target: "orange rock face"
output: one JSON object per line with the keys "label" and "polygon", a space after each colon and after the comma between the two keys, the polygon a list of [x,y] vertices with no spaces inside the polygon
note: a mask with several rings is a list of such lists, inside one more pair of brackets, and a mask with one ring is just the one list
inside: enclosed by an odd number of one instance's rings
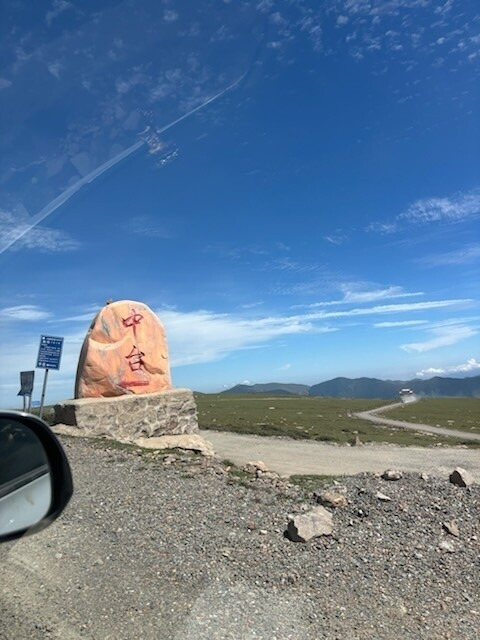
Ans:
{"label": "orange rock face", "polygon": [[80,356],[76,379],[75,398],[111,397],[129,394],[143,394],[172,389],[167,344],[163,326],[156,315],[143,303],[131,301],[120,301],[107,304],[95,317],[85,339]]}

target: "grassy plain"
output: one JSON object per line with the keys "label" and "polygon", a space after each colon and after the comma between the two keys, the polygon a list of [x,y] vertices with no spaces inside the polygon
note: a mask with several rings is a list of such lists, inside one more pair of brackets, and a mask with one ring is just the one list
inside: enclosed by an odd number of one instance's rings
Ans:
{"label": "grassy plain", "polygon": [[248,434],[254,434],[266,436],[283,436],[298,439],[310,439],[328,442],[345,443],[353,443],[357,435],[362,442],[385,442],[404,445],[431,446],[437,444],[453,445],[466,444],[476,446],[459,439],[416,433],[412,431],[380,426],[352,417],[352,413],[379,407],[386,404],[386,400],[352,399],[295,396],[289,397],[278,397],[256,394],[234,394],[230,395],[196,394],[200,428]]}
{"label": "grassy plain", "polygon": [[469,431],[473,433],[480,433],[480,398],[455,398],[425,398],[416,403],[406,404],[396,409],[386,412],[384,415],[389,418],[414,422],[454,429]]}

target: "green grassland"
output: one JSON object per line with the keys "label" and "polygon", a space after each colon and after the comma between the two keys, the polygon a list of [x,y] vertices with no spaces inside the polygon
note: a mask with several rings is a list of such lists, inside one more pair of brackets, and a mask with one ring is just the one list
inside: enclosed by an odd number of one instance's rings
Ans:
{"label": "green grassland", "polygon": [[412,431],[378,426],[351,416],[353,413],[386,405],[386,400],[329,398],[321,397],[276,397],[260,394],[223,394],[219,395],[197,394],[196,398],[200,428],[267,436],[281,436],[299,439],[307,439],[344,444],[353,443],[357,435],[362,442],[385,442],[402,445],[430,446],[440,444],[453,446],[463,444],[470,446],[477,446],[459,439],[416,433]]}
{"label": "green grassland", "polygon": [[386,412],[384,415],[389,418],[414,422],[454,429],[468,431],[474,433],[480,433],[480,398],[473,398],[465,397],[463,398],[425,398],[416,403],[406,404],[396,409]]}

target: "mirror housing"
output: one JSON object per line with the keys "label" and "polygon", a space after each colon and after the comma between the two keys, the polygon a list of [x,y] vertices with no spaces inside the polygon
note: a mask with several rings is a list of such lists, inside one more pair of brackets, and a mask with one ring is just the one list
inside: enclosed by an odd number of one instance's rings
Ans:
{"label": "mirror housing", "polygon": [[[12,527],[4,526],[4,532],[0,531],[0,542],[16,539],[24,535],[38,532],[53,522],[62,512],[68,503],[73,493],[73,484],[71,470],[65,453],[58,439],[44,421],[30,414],[14,411],[0,411],[0,434],[4,439],[3,445],[0,437],[0,523],[8,520],[13,523]],[[8,456],[11,464],[9,471],[5,471]],[[13,440],[18,437],[18,447]],[[15,522],[19,523],[15,529]],[[2,481],[2,469],[4,473]]]}

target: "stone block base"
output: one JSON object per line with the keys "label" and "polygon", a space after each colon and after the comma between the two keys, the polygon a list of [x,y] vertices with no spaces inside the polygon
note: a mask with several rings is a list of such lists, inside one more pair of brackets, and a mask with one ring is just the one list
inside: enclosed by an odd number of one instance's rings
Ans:
{"label": "stone block base", "polygon": [[105,436],[120,440],[134,440],[144,437],[155,437],[165,435],[192,434],[198,432],[197,410],[192,391],[187,389],[174,389],[165,391],[147,394],[137,394],[108,398],[87,398],[66,401],[55,406],[55,422],[70,426],[78,435],[95,436]]}

